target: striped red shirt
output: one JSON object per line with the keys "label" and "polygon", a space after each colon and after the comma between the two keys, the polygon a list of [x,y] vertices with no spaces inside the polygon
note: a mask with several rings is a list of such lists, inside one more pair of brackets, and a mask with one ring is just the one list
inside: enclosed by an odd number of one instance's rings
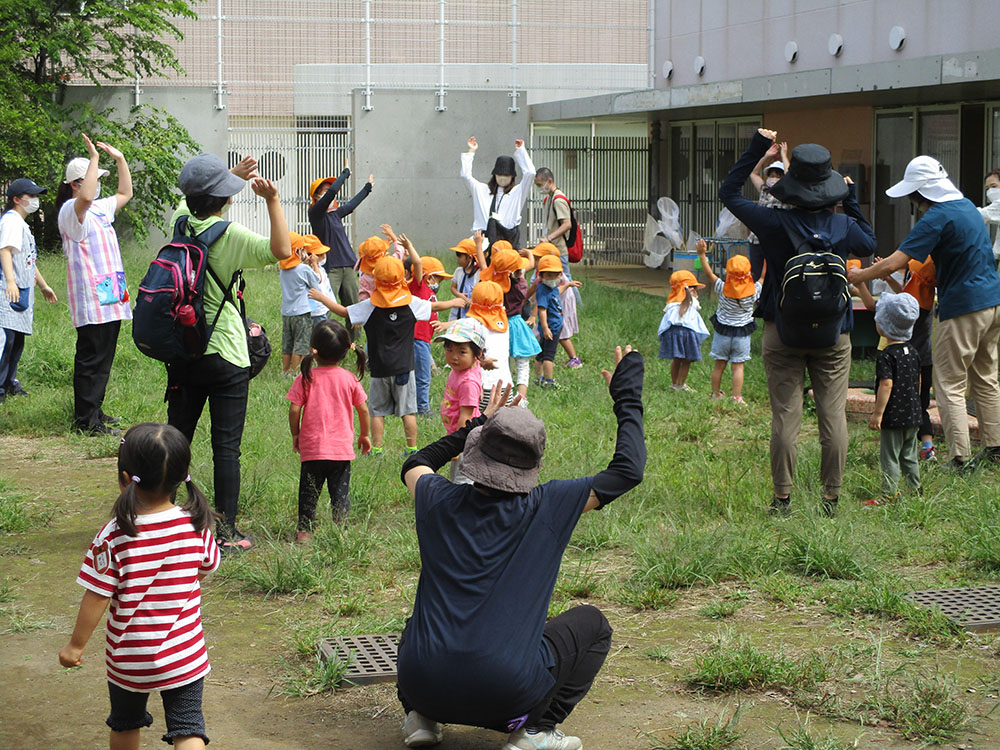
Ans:
{"label": "striped red shirt", "polygon": [[219,567],[219,552],[211,531],[196,532],[187,513],[176,507],[158,513],[136,516],[137,537],[130,537],[119,531],[116,519],[107,523],[96,536],[85,558],[77,582],[91,591],[111,599],[107,620],[106,661],[109,681],[128,690],[144,692],[180,687],[204,677],[210,669],[200,618],[200,573],[211,573]]}

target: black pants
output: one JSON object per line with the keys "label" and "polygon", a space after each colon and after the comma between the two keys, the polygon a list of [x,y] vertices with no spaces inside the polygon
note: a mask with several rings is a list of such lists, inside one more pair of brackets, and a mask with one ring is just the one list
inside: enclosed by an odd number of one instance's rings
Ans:
{"label": "black pants", "polygon": [[168,423],[182,432],[191,443],[206,400],[209,404],[211,423],[211,438],[214,466],[214,499],[216,510],[222,514],[227,528],[220,530],[220,536],[235,530],[240,488],[240,467],[241,443],[247,409],[249,368],[241,368],[225,360],[219,354],[209,354],[189,365],[172,365],[167,368],[168,382],[166,396],[168,407]]}
{"label": "black pants", "polygon": [[107,323],[80,326],[76,329],[77,335],[73,377],[74,391],[74,423],[76,427],[87,428],[101,424],[101,410],[114,357],[121,324],[120,320]]}
{"label": "black pants", "polygon": [[[163,741],[172,744],[174,738],[199,736],[209,744],[202,710],[203,678],[181,687],[159,691],[163,704],[167,731],[162,737]],[[124,732],[147,727],[153,723],[153,717],[146,710],[149,694],[127,690],[108,681],[111,710],[106,723],[113,731]]]}
{"label": "black pants", "polygon": [[318,499],[326,482],[331,499],[332,516],[335,523],[341,523],[346,520],[350,505],[349,497],[350,471],[351,462],[347,460],[316,460],[301,462],[299,492],[298,531],[310,531],[313,525]]}
{"label": "black pants", "polygon": [[543,634],[555,659],[555,665],[549,670],[557,681],[547,696],[530,711],[525,726],[531,728],[550,729],[563,722],[582,699],[586,696],[610,649],[612,629],[605,616],[595,606],[583,605],[568,610],[547,622]]}
{"label": "black pants", "polygon": [[933,435],[933,429],[929,415],[930,393],[933,381],[933,366],[929,365],[921,368],[920,375],[920,399],[922,411],[921,422],[919,428],[918,436],[929,435]]}
{"label": "black pants", "polygon": [[[612,628],[600,610],[590,605],[582,605],[569,610],[547,622],[542,635],[549,646],[555,662],[550,671],[556,682],[550,691],[527,715],[527,719],[523,726],[534,729],[550,729],[564,721],[580,701],[586,696],[610,649]],[[397,696],[407,714],[413,707],[397,686]],[[508,731],[504,726],[488,727],[497,731]],[[400,640],[400,647],[407,636],[405,628]]]}

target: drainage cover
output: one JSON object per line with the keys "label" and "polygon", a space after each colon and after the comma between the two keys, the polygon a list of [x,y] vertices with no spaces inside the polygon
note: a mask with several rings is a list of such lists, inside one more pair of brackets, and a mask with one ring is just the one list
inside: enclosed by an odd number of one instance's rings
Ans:
{"label": "drainage cover", "polygon": [[943,615],[964,629],[974,631],[1000,630],[1000,585],[918,591],[907,594],[905,598],[916,605],[932,609],[939,609]]}
{"label": "drainage cover", "polygon": [[350,663],[338,687],[350,684],[361,685],[395,681],[397,674],[396,662],[398,644],[400,635],[395,633],[321,639],[318,644],[320,656],[325,662],[335,659]]}

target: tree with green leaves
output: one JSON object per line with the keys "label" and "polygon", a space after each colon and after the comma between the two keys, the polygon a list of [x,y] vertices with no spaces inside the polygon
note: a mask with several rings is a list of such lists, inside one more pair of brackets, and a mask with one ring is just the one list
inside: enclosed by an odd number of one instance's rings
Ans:
{"label": "tree with green leaves", "polygon": [[[55,186],[62,177],[63,167],[70,157],[80,155],[81,132],[121,148],[132,168],[135,197],[122,212],[139,239],[147,237],[151,224],[163,225],[165,207],[175,204],[174,185],[184,157],[198,149],[182,124],[160,108],[139,105],[124,113],[65,103],[65,91],[70,81],[83,81],[97,86],[160,76],[170,71],[182,72],[170,40],[182,38],[174,19],[196,16],[187,0],[0,0],[0,129],[0,184],[25,174],[43,185]],[[58,233],[52,204],[55,189],[46,193],[48,213],[44,225],[35,227],[44,247],[55,247]]]}

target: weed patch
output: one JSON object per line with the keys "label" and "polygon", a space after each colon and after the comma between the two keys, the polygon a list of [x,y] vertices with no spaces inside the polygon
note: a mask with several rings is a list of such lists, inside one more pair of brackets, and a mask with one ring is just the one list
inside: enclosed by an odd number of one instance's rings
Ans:
{"label": "weed patch", "polygon": [[772,654],[753,646],[746,637],[724,634],[703,654],[696,658],[694,671],[687,676],[686,680],[690,685],[724,692],[739,690],[780,689],[807,689],[828,678],[828,670],[821,658],[814,653],[807,657],[797,659],[788,657],[780,653]]}
{"label": "weed patch", "polygon": [[879,693],[865,701],[859,707],[859,715],[865,723],[874,724],[881,720],[893,725],[909,740],[931,743],[939,743],[953,738],[971,719],[968,706],[957,697],[958,692],[953,679],[939,674],[911,679],[906,685],[886,685]]}
{"label": "weed patch", "polygon": [[728,750],[735,748],[743,734],[735,728],[739,714],[738,710],[733,716],[727,719],[723,714],[714,724],[706,720],[696,724],[688,725],[680,734],[672,735],[664,741],[654,735],[650,735],[651,745],[651,750]]}

